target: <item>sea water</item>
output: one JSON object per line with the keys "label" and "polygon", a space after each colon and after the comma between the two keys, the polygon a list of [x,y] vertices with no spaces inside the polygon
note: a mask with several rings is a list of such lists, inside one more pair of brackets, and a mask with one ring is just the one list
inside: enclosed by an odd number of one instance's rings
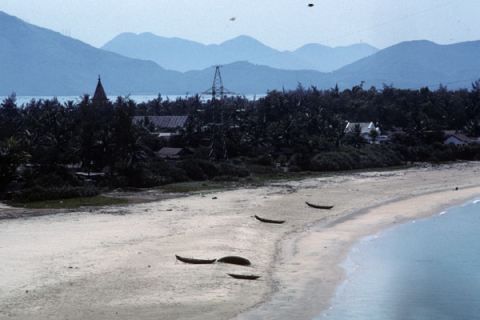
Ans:
{"label": "sea water", "polygon": [[[54,98],[54,96],[16,96],[17,107],[28,103],[33,99],[38,100],[45,100],[49,99],[50,100]],[[129,95],[128,97],[137,103],[145,103],[154,99],[158,99],[158,95]],[[78,103],[82,100],[82,96],[57,96],[56,98],[60,103],[64,103],[68,101],[72,101]],[[193,96],[191,95],[162,95],[162,99],[165,100],[170,99],[168,100],[174,101],[180,98],[185,99]],[[256,100],[266,96],[266,94],[249,94],[245,95],[240,95],[250,101]],[[205,95],[201,95],[200,98],[203,102],[205,102],[212,97],[211,96]],[[108,99],[113,102],[117,101],[117,96],[108,96]],[[4,101],[8,96],[0,96],[0,103]]]}
{"label": "sea water", "polygon": [[480,200],[473,200],[461,206],[451,208],[435,216],[423,220],[410,222],[381,232],[377,235],[365,238],[353,247],[347,259],[341,266],[347,270],[347,278],[338,289],[336,296],[332,301],[332,306],[320,319],[403,319],[480,319]]}

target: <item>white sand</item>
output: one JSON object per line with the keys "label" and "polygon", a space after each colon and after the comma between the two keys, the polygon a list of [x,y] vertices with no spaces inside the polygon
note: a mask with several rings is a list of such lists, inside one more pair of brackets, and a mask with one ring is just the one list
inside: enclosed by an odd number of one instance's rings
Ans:
{"label": "white sand", "polygon": [[[123,207],[105,208],[90,212],[79,212],[0,221],[0,319],[229,319],[238,315],[238,319],[309,319],[320,315],[328,306],[337,286],[344,277],[344,271],[337,265],[343,261],[351,246],[362,237],[394,225],[440,212],[444,208],[480,195],[480,163],[463,163],[458,165],[377,173],[349,174],[274,185],[268,187],[221,192],[214,195],[190,197]],[[217,258],[228,255],[239,255],[252,260],[252,267],[246,267],[216,263],[212,265],[190,265],[176,261],[174,254],[199,258]],[[235,280],[226,275],[231,272],[262,275],[258,281]],[[264,224],[252,218],[254,214],[273,219],[287,219],[284,225]],[[307,207],[303,201],[336,205],[332,210],[318,210]],[[357,212],[367,206],[374,209]],[[452,191],[457,185],[460,191]]]}

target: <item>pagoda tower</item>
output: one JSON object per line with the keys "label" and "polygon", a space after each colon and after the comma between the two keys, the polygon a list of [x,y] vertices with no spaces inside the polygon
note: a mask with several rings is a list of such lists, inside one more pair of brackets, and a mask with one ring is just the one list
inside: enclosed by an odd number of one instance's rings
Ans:
{"label": "pagoda tower", "polygon": [[108,102],[108,99],[101,82],[100,74],[98,78],[98,83],[94,94],[92,100],[93,103],[99,105],[104,104]]}

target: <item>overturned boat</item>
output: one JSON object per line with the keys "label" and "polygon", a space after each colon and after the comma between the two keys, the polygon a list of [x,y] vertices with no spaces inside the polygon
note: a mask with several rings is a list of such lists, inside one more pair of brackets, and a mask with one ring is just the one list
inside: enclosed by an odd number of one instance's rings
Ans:
{"label": "overturned boat", "polygon": [[236,256],[226,256],[216,260],[219,262],[233,264],[247,266],[251,265],[251,262],[247,259],[242,257]]}
{"label": "overturned boat", "polygon": [[305,202],[308,206],[313,208],[320,209],[326,209],[328,210],[334,207],[335,206],[328,206],[318,205],[312,204],[308,202]]}
{"label": "overturned boat", "polygon": [[232,277],[237,279],[250,280],[255,280],[261,277],[262,276],[253,275],[235,274],[228,273],[228,275]]}
{"label": "overturned boat", "polygon": [[197,264],[211,264],[215,262],[217,260],[215,259],[201,259],[187,258],[176,255],[175,255],[178,260],[184,262],[184,263]]}
{"label": "overturned boat", "polygon": [[265,223],[282,224],[286,221],[284,220],[273,220],[260,217],[256,215],[254,215],[255,218],[260,221]]}

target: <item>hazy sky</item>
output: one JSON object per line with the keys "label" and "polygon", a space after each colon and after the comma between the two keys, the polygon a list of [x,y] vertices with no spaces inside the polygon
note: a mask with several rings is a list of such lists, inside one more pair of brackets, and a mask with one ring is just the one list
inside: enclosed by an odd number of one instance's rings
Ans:
{"label": "hazy sky", "polygon": [[[480,39],[480,0],[306,0],[115,0],[0,0],[0,10],[33,24],[63,33],[97,47],[101,46],[122,32],[151,32],[159,36],[184,38],[206,44],[219,43],[242,34],[252,36],[267,45],[280,50],[292,50],[308,43],[319,43],[330,46],[337,46],[363,42],[382,48],[407,40],[425,39],[444,44]],[[309,2],[315,6],[309,7]]]}

